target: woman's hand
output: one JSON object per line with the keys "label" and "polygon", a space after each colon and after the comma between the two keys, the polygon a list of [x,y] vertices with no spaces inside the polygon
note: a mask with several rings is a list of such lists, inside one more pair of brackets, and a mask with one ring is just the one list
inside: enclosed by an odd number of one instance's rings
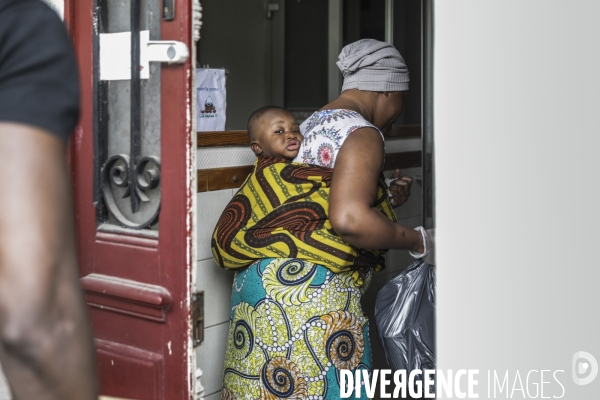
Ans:
{"label": "woman's hand", "polygon": [[390,178],[394,180],[389,184],[389,193],[391,194],[392,198],[391,202],[393,207],[398,207],[404,204],[408,199],[410,195],[410,191],[413,180],[412,177],[406,176],[402,176],[400,170],[396,169]]}

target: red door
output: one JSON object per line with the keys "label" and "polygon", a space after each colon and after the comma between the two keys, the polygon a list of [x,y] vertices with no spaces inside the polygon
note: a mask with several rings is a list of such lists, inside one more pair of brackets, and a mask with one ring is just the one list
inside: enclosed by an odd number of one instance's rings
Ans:
{"label": "red door", "polygon": [[[128,79],[105,79],[109,71],[103,69],[106,60],[114,66],[129,56],[132,65],[143,64],[135,55],[118,53],[119,43],[125,40],[133,49],[145,47],[144,31],[150,40],[178,41],[168,52],[191,48],[191,0],[67,0],[66,21],[73,37],[81,73],[83,114],[72,144],[71,158],[75,187],[80,264],[83,285],[92,319],[97,349],[102,394],[133,399],[190,399],[192,394],[194,357],[191,326],[193,239],[194,159],[191,86],[193,77],[191,55],[185,62],[172,64],[153,62],[137,71],[133,68]],[[125,36],[102,36],[125,32]]]}

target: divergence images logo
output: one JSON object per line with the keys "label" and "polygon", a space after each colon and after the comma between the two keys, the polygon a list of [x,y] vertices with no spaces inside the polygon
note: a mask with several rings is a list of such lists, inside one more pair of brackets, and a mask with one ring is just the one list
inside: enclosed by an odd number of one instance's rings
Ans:
{"label": "divergence images logo", "polygon": [[572,362],[572,373],[573,381],[578,385],[586,385],[592,382],[596,378],[598,371],[598,365],[597,361],[594,356],[589,353],[582,351],[578,351],[573,355]]}

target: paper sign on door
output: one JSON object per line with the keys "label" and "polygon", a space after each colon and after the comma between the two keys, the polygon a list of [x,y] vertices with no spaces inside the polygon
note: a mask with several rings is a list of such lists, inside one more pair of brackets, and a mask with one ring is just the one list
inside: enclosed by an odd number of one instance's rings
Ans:
{"label": "paper sign on door", "polygon": [[[131,32],[123,32],[121,33],[100,34],[100,80],[131,80]],[[149,40],[149,31],[140,31],[140,79],[149,79],[149,69],[148,52],[144,51],[147,47]]]}
{"label": "paper sign on door", "polygon": [[226,96],[225,73],[225,69],[197,69],[196,82],[197,104],[196,116],[197,122],[197,131],[221,131],[225,130],[226,116]]}

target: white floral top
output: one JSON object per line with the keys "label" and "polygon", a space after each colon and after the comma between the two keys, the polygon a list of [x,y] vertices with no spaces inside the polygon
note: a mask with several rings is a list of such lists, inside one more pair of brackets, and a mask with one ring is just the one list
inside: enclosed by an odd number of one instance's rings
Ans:
{"label": "white floral top", "polygon": [[376,129],[381,133],[381,131],[365,119],[358,113],[354,111],[343,109],[335,109],[331,110],[324,110],[316,112],[299,126],[304,138],[298,154],[293,162],[298,162],[316,165],[330,168],[334,167],[336,157],[346,138],[353,132],[360,128],[369,127]]}

